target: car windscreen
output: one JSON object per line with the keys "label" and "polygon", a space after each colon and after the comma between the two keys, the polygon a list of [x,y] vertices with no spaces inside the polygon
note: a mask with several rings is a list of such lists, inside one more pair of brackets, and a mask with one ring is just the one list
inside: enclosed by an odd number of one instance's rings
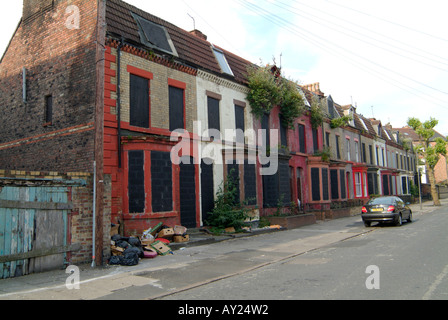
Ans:
{"label": "car windscreen", "polygon": [[370,200],[367,204],[370,205],[390,205],[394,204],[395,199],[390,197],[386,197],[388,198],[378,198]]}

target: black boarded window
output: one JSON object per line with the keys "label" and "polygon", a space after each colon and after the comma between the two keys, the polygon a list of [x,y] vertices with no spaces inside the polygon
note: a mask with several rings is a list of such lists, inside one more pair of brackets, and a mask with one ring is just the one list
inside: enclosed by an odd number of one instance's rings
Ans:
{"label": "black boarded window", "polygon": [[53,112],[53,97],[50,95],[49,95],[45,97],[45,123],[49,124],[50,123],[52,122]]}
{"label": "black boarded window", "polygon": [[172,167],[171,158],[169,152],[165,152],[151,151],[151,174],[152,196],[152,212],[167,212],[173,210]]}
{"label": "black boarded window", "polygon": [[129,209],[129,213],[143,213],[145,209],[145,198],[144,167],[144,151],[129,151],[128,156],[129,165],[128,174],[128,187]]}
{"label": "black boarded window", "polygon": [[321,200],[320,193],[320,172],[319,168],[311,168],[311,172],[312,192],[312,200],[315,201],[319,201]]}
{"label": "black boarded window", "polygon": [[184,90],[182,89],[170,86],[169,89],[169,113],[170,131],[173,131],[177,129],[185,129],[184,120]]}
{"label": "black boarded window", "polygon": [[136,75],[130,74],[130,125],[145,128],[149,128],[149,80],[142,77]]}
{"label": "black boarded window", "polygon": [[236,138],[236,142],[240,143],[244,143],[245,141],[244,135],[245,127],[245,121],[244,116],[245,108],[237,105],[235,105],[235,120],[237,132]]}
{"label": "black boarded window", "polygon": [[305,135],[305,126],[300,124],[299,125],[299,142],[300,152],[302,153],[306,153]]}
{"label": "black boarded window", "polygon": [[[211,129],[215,129],[219,131],[220,129],[220,123],[219,104],[219,100],[216,99],[211,97],[208,97],[208,128]],[[219,137],[214,137],[217,138]]]}
{"label": "black boarded window", "polygon": [[338,170],[334,169],[335,170],[330,170],[330,176],[331,194],[331,199],[334,200],[338,200],[339,198],[339,191],[338,174]]}
{"label": "black boarded window", "polygon": [[328,169],[322,168],[322,178],[323,196],[323,200],[329,200],[329,192],[328,175]]}

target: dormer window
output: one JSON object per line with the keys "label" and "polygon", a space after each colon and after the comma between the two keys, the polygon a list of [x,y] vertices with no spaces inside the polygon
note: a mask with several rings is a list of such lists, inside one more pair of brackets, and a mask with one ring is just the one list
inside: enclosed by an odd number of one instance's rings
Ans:
{"label": "dormer window", "polygon": [[223,51],[213,46],[212,49],[215,56],[220,66],[222,72],[229,75],[234,76],[234,75],[227,61]]}

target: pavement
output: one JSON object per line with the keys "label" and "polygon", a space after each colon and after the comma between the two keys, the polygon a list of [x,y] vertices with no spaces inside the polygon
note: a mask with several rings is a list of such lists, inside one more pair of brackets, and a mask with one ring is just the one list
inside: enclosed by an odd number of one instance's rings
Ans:
{"label": "pavement", "polygon": [[[172,244],[173,254],[152,259],[142,259],[138,265],[132,267],[118,266],[107,266],[93,268],[89,265],[79,265],[79,279],[64,270],[56,270],[14,278],[0,280],[0,300],[147,300],[162,299],[175,293],[247,272],[289,259],[334,243],[344,241],[374,231],[376,228],[365,228],[359,215],[355,217],[321,221],[313,225],[290,230],[280,229],[259,229],[253,232],[233,235],[216,236],[197,231],[190,234],[190,243]],[[432,202],[424,202],[420,209],[420,204],[410,205],[415,218],[433,211],[439,207],[433,207]],[[443,206],[448,206],[448,198],[441,201]],[[74,283],[80,287],[73,287]],[[77,279],[79,283],[73,281]]]}

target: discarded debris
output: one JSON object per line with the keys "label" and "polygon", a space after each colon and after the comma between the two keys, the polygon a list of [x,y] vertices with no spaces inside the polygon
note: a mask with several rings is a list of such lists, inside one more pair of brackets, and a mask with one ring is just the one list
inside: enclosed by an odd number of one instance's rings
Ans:
{"label": "discarded debris", "polygon": [[187,228],[182,226],[177,226],[171,227],[159,222],[156,226],[144,231],[140,237],[126,237],[122,236],[118,233],[119,229],[119,225],[112,225],[113,231],[111,231],[111,257],[109,261],[109,265],[115,265],[132,266],[138,264],[140,259],[153,259],[160,255],[161,257],[169,254],[173,254],[173,252],[169,245],[173,241],[178,243],[189,241],[189,236],[187,233]]}

